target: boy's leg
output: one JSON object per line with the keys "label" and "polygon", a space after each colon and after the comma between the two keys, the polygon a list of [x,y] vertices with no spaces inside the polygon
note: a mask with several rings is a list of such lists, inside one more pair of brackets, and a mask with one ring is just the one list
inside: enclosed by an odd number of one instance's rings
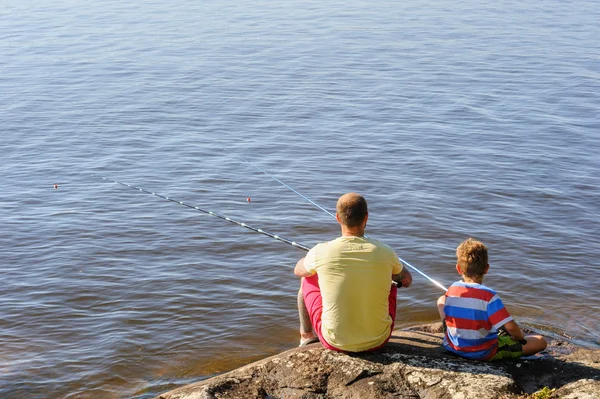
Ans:
{"label": "boy's leg", "polygon": [[522,346],[523,350],[523,356],[529,356],[544,350],[547,346],[546,340],[540,335],[526,335],[525,338],[527,342],[526,344]]}
{"label": "boy's leg", "polygon": [[498,348],[496,354],[489,360],[513,359],[517,359],[523,356],[529,356],[539,352],[546,348],[547,344],[544,338],[539,335],[529,335],[525,337],[527,343],[524,345],[515,340],[508,334],[498,334]]}
{"label": "boy's leg", "polygon": [[498,334],[498,346],[497,350],[495,354],[490,360],[514,359],[518,359],[525,354],[523,354],[523,345],[517,341],[513,339],[510,335],[506,334]]}
{"label": "boy's leg", "polygon": [[447,296],[443,295],[438,298],[437,303],[437,307],[442,323],[442,328],[444,333],[445,333],[447,329],[446,325],[444,308],[445,304],[446,297]]}

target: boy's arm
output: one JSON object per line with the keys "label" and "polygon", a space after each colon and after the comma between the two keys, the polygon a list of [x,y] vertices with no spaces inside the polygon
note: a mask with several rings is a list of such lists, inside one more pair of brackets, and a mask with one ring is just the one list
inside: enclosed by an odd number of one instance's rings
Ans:
{"label": "boy's arm", "polygon": [[525,340],[524,334],[518,325],[514,320],[512,320],[503,325],[503,326],[514,340],[518,341],[522,341]]}

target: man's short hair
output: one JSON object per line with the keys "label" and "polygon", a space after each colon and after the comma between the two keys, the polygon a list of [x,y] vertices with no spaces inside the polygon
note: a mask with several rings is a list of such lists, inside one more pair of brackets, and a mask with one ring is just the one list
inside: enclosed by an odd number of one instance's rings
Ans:
{"label": "man's short hair", "polygon": [[341,196],[337,202],[336,210],[342,224],[348,227],[357,227],[363,222],[368,213],[367,202],[364,197],[356,193],[348,193]]}
{"label": "man's short hair", "polygon": [[488,252],[487,248],[483,243],[472,238],[469,238],[464,241],[458,246],[456,251],[457,261],[462,274],[472,278],[473,277],[480,277],[484,275],[488,262]]}

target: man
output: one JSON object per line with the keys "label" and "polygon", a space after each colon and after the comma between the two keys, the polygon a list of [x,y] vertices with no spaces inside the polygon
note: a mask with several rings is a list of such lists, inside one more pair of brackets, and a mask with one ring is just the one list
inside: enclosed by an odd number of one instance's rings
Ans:
{"label": "man", "polygon": [[300,322],[301,346],[318,340],[328,349],[347,352],[358,352],[379,349],[389,340],[395,322],[397,287],[392,285],[392,280],[402,286],[409,287],[413,281],[409,271],[404,269],[393,249],[387,245],[364,235],[368,217],[367,201],[357,193],[347,193],[339,198],[336,208],[336,217],[341,227],[341,237],[329,242],[318,244],[309,251],[306,256],[298,261],[294,271],[295,275],[302,277],[298,300]]}

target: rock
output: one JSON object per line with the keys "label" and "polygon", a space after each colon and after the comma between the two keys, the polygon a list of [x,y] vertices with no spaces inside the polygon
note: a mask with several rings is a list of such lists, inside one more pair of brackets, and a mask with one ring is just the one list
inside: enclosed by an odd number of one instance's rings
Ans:
{"label": "rock", "polygon": [[176,389],[154,399],[201,399],[234,398],[363,399],[404,398],[447,399],[524,398],[545,387],[556,389],[552,398],[600,398],[600,351],[580,349],[558,341],[551,341],[547,350],[541,355],[510,362],[487,362],[469,361],[449,354],[440,346],[442,334],[439,323],[406,330],[395,331],[390,342],[383,349],[373,352],[357,354],[345,354],[324,349],[319,343],[295,348],[210,379]]}
{"label": "rock", "polygon": [[588,379],[582,379],[563,386],[555,392],[556,397],[564,399],[596,399],[600,397],[600,381],[596,380]]}

